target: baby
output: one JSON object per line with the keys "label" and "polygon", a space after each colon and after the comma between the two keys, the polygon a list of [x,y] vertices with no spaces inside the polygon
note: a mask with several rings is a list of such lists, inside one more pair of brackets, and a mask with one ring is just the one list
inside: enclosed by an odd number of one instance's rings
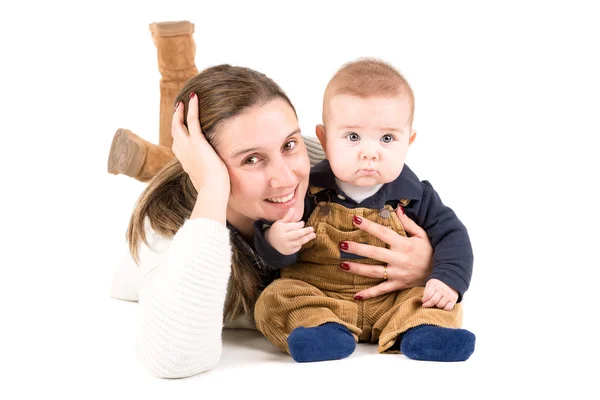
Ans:
{"label": "baby", "polygon": [[[281,221],[256,221],[255,248],[265,262],[275,268],[281,268],[280,277],[265,289],[256,303],[255,318],[258,329],[275,345],[299,362],[332,360],[347,357],[355,350],[356,342],[379,343],[379,352],[400,352],[412,359],[435,361],[465,361],[474,352],[475,335],[461,328],[462,321],[461,300],[469,285],[472,273],[473,255],[467,230],[451,209],[444,205],[430,183],[419,179],[405,163],[406,153],[417,135],[413,129],[414,99],[412,89],[402,75],[387,63],[372,59],[361,59],[343,66],[330,81],[325,91],[323,103],[323,125],[317,125],[316,132],[327,158],[312,168],[302,221],[290,211]],[[356,292],[381,283],[387,279],[387,267],[381,262],[347,253],[347,240],[386,248],[386,243],[356,227],[365,218],[386,226],[406,237],[405,232],[395,211],[399,207],[426,231],[434,249],[433,270],[425,286],[397,291],[366,300],[353,297]],[[346,272],[353,262],[382,266],[377,278],[367,277]],[[427,299],[435,307],[423,307],[423,299]]]}

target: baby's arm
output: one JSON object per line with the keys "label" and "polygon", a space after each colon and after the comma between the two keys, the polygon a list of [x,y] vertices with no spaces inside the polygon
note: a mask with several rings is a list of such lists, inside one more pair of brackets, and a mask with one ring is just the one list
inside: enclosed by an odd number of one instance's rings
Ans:
{"label": "baby's arm", "polygon": [[303,245],[316,237],[312,227],[304,227],[304,221],[297,222],[292,208],[284,217],[265,229],[262,228],[263,223],[259,221],[255,224],[255,236],[254,241],[256,251],[267,264],[274,268],[278,269],[293,264],[297,261],[297,255]]}
{"label": "baby's arm", "polygon": [[453,210],[443,204],[439,196],[428,181],[422,181],[423,195],[416,222],[427,232],[434,250],[432,274],[428,280],[437,279],[458,293],[456,302],[460,302],[470,283],[473,266],[473,251],[467,230],[463,223],[459,220]]}
{"label": "baby's arm", "polygon": [[456,303],[458,298],[458,292],[438,279],[432,278],[427,281],[422,299],[423,307],[437,307],[448,311],[452,309]]}

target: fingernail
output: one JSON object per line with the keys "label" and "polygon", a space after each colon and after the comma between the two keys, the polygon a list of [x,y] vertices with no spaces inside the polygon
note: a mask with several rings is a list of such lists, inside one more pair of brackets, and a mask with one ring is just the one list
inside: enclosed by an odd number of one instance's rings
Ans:
{"label": "fingernail", "polygon": [[193,91],[190,95],[190,99],[194,98],[196,95]]}
{"label": "fingernail", "polygon": [[362,219],[361,218],[357,216],[353,216],[353,222],[358,225],[360,225],[362,223]]}
{"label": "fingernail", "polygon": [[339,245],[340,249],[344,250],[348,250],[349,246],[347,242],[341,242]]}
{"label": "fingernail", "polygon": [[363,296],[358,295],[354,296],[354,299],[357,300],[361,300],[364,298],[362,297]]}
{"label": "fingernail", "polygon": [[401,210],[402,214],[405,214],[404,210],[402,206],[399,206],[400,210]]}
{"label": "fingernail", "polygon": [[350,268],[349,264],[343,262],[343,263],[340,264],[340,267],[344,270],[349,270]]}

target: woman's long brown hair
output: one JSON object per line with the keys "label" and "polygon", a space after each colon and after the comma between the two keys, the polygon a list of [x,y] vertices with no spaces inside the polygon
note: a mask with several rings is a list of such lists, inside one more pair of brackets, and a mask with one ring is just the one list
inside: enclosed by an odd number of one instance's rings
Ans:
{"label": "woman's long brown hair", "polygon": [[[219,128],[225,121],[242,113],[250,107],[263,104],[275,98],[282,98],[294,109],[288,97],[276,83],[263,74],[248,68],[225,65],[219,65],[204,70],[187,82],[177,96],[173,105],[183,102],[185,106],[184,121],[186,121],[190,93],[198,94],[200,122],[201,128],[209,143],[214,146],[216,141],[225,139],[218,136]],[[150,182],[139,198],[130,220],[126,236],[132,256],[138,262],[138,247],[142,241],[148,245],[144,224],[147,217],[152,228],[160,235],[171,237],[176,233],[191,214],[197,198],[197,191],[178,160],[174,159],[160,171]],[[259,273],[252,265],[249,255],[236,245],[236,241],[230,241],[232,248],[232,269],[224,311],[224,318],[234,319],[242,313],[252,314],[262,279]]]}

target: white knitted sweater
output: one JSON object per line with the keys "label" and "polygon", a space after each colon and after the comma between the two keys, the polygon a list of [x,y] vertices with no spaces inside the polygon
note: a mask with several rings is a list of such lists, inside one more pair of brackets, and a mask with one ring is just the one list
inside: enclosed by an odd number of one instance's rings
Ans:
{"label": "white knitted sweater", "polygon": [[[194,375],[210,369],[216,365],[221,355],[224,305],[231,268],[230,263],[231,252],[228,228],[213,220],[201,218],[187,221],[171,239],[158,235],[146,220],[146,233],[149,245],[141,244],[139,251],[139,267],[128,253],[115,272],[111,293],[113,297],[125,300],[139,301],[140,311],[140,327],[137,342],[137,351],[140,362],[155,376],[167,378],[179,378]],[[324,158],[323,150],[315,137],[304,137],[312,166]],[[251,318],[244,316],[238,320],[226,322],[225,327],[240,328],[255,328]]]}

